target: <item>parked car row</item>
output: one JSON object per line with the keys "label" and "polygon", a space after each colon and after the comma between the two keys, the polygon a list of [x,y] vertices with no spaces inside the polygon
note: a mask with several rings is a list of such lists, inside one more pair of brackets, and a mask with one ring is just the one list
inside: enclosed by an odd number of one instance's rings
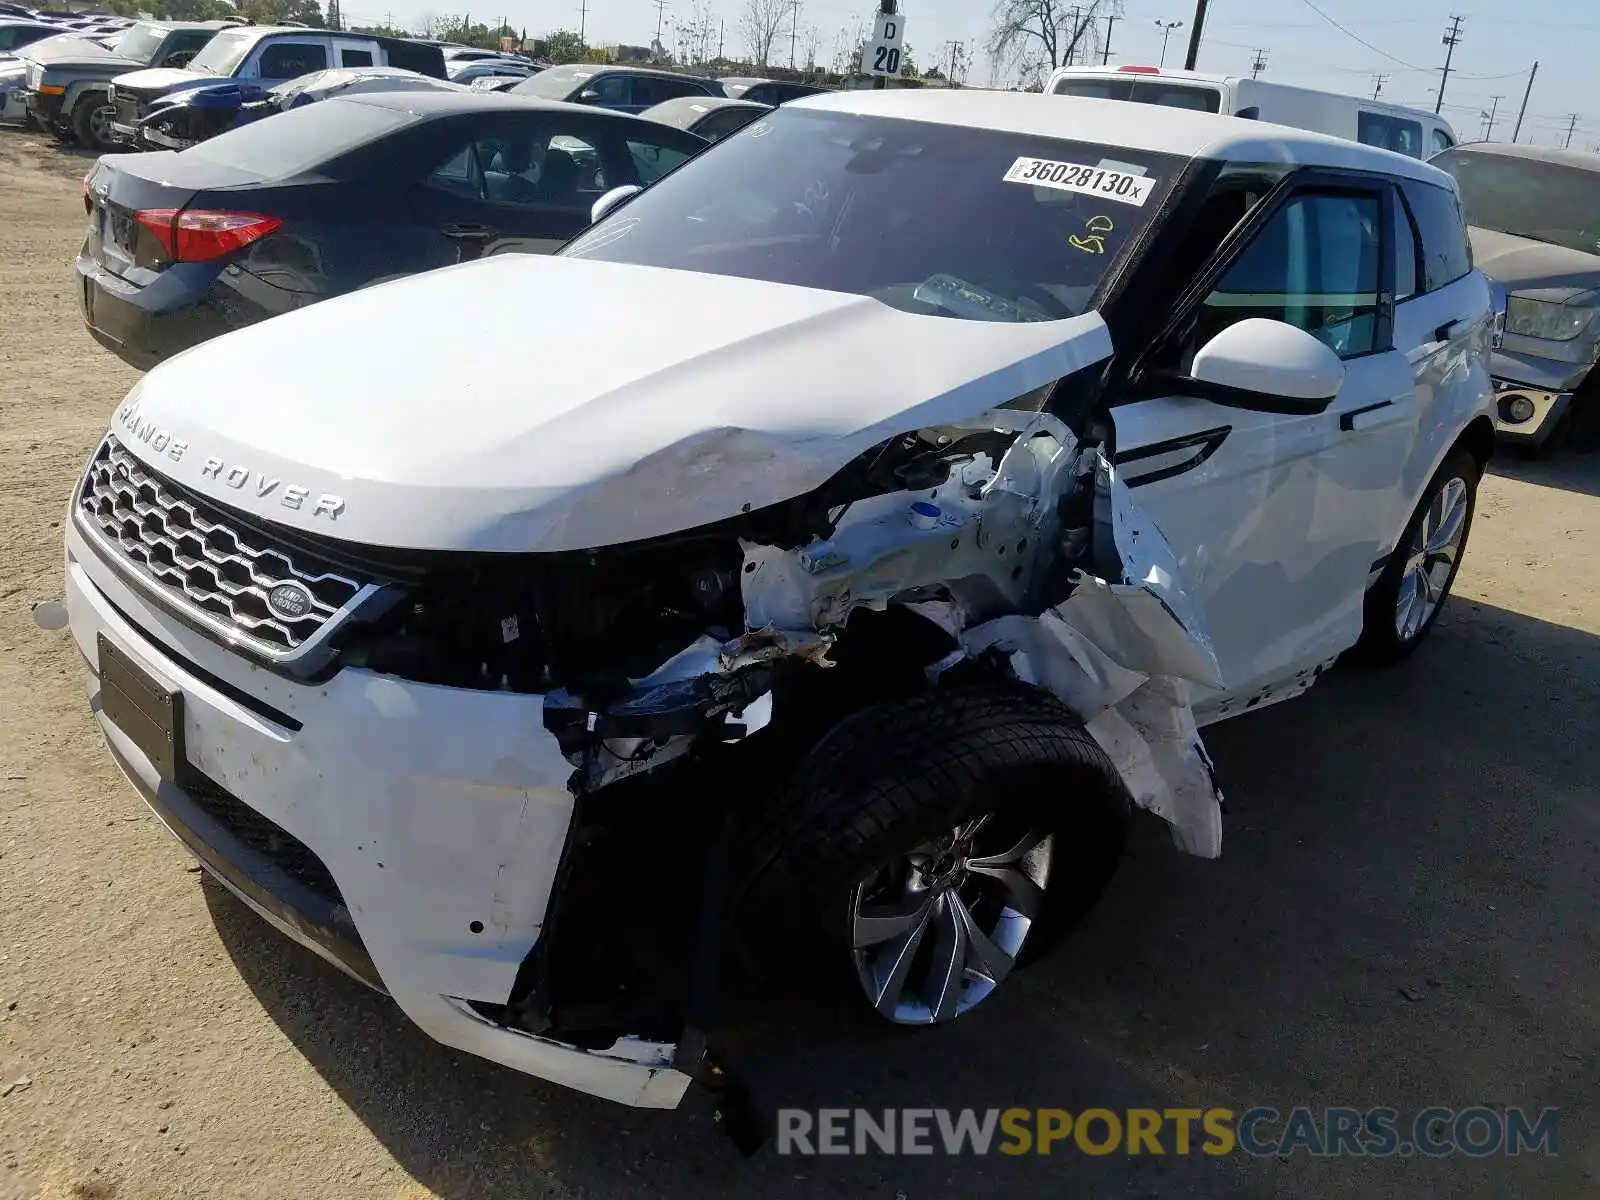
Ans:
{"label": "parked car row", "polygon": [[[433,1038],[520,1070],[628,1104],[673,1108],[696,1079],[734,1097],[713,1019],[724,957],[840,983],[862,1009],[901,1025],[942,1025],[985,1005],[1095,904],[1118,865],[1134,806],[1159,814],[1185,853],[1219,855],[1223,809],[1201,727],[1303,694],[1344,653],[1392,663],[1419,647],[1439,618],[1469,540],[1478,481],[1492,450],[1494,293],[1472,256],[1454,179],[1418,159],[1303,130],[1203,113],[985,91],[837,92],[782,104],[711,146],[683,129],[568,100],[592,82],[564,70],[560,97],[422,91],[327,98],[174,152],[103,157],[88,182],[89,233],[78,263],[89,323],[109,345],[170,348],[277,311],[150,370],[117,409],[76,493],[66,538],[66,607],[109,753],[200,863],[278,929],[385,994]],[[497,250],[572,236],[548,255]],[[476,350],[467,387],[458,348]]]}

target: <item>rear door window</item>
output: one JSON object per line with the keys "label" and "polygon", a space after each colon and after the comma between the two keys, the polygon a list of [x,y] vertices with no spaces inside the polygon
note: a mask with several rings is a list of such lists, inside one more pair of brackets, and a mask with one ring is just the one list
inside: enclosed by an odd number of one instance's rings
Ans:
{"label": "rear door window", "polygon": [[266,45],[260,53],[257,64],[257,73],[260,78],[286,80],[329,68],[328,48],[324,43],[276,41]]}
{"label": "rear door window", "polygon": [[1462,278],[1472,270],[1471,250],[1459,201],[1453,191],[1409,180],[1404,183],[1405,200],[1420,236],[1422,252],[1423,290],[1432,292]]}
{"label": "rear door window", "polygon": [[1440,153],[1453,147],[1455,143],[1448,133],[1441,129],[1434,129],[1431,134],[1430,155]]}
{"label": "rear door window", "polygon": [[348,47],[341,47],[339,51],[340,67],[363,67],[373,65],[373,54],[371,50]]}

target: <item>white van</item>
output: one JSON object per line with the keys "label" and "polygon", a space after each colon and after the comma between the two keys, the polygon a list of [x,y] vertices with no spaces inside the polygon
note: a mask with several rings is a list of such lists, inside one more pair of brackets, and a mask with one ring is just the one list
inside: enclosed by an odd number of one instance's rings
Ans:
{"label": "white van", "polygon": [[1320,132],[1425,159],[1457,144],[1453,129],[1442,117],[1424,110],[1341,94],[1301,88],[1239,76],[1131,65],[1113,67],[1073,66],[1058,68],[1049,78],[1045,94],[1124,100],[1231,115]]}

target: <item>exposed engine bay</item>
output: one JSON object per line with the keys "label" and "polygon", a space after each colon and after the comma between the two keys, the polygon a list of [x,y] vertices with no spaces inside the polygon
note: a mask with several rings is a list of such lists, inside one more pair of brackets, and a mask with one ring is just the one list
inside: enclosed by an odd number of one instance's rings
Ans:
{"label": "exposed engine bay", "polygon": [[988,675],[1042,687],[1066,703],[1114,760],[1135,802],[1167,819],[1182,850],[1208,857],[1220,852],[1220,795],[1191,713],[1191,697],[1221,684],[1206,636],[1175,581],[1176,566],[1158,531],[1139,515],[1097,441],[1083,445],[1061,421],[1030,406],[994,409],[968,422],[898,436],[860,457],[816,493],[683,535],[579,554],[540,555],[536,568],[509,556],[453,556],[446,571],[424,557],[382,565],[407,587],[407,598],[342,649],[344,663],[442,685],[543,693],[546,723],[574,770],[575,823],[545,926],[508,1003],[487,1016],[528,1031],[602,1049],[626,1033],[679,1040],[703,881],[697,858],[729,812],[760,812],[761,787],[850,710],[938,686],[945,677]]}

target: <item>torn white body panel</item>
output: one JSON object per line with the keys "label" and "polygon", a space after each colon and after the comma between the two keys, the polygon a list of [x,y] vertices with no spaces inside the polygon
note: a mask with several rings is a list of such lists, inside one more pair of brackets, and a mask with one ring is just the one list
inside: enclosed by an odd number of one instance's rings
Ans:
{"label": "torn white body panel", "polygon": [[[1223,690],[1220,670],[1200,616],[1184,592],[1170,545],[1098,454],[1091,484],[1110,509],[1110,528],[1126,579],[1111,583],[1077,570],[1066,599],[1031,616],[1027,608],[1063,549],[1056,502],[1082,468],[1076,439],[1050,415],[992,411],[966,425],[1015,432],[1016,440],[993,468],[986,457],[952,458],[948,479],[926,492],[898,492],[857,503],[839,517],[833,535],[796,550],[745,543],[744,600],[751,627],[839,629],[854,609],[902,605],[949,633],[962,649],[929,669],[934,678],[960,657],[1001,651],[1018,677],[1053,693],[1076,712],[1119,769],[1135,802],[1169,821],[1180,849],[1209,858],[1220,854],[1221,796],[1195,724],[1192,702]],[[721,648],[703,645],[678,659],[709,661]]]}

